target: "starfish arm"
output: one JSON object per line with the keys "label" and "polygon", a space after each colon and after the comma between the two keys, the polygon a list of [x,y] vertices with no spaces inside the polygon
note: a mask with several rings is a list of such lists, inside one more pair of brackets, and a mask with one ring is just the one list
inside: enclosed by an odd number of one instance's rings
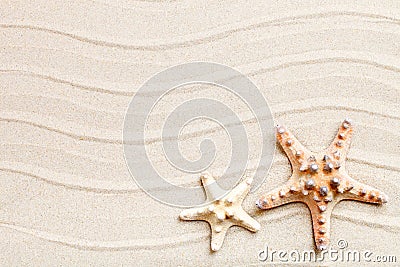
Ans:
{"label": "starfish arm", "polygon": [[348,185],[347,187],[341,195],[341,200],[352,200],[369,203],[380,204],[386,203],[388,200],[388,196],[384,193],[379,190],[372,187],[359,182],[347,176],[346,179],[348,181]]}
{"label": "starfish arm", "polygon": [[239,183],[236,187],[235,186],[232,190],[226,197],[224,197],[228,202],[232,202],[234,201],[239,204],[243,202],[244,199],[247,195],[250,189],[250,188],[252,180],[251,178]]}
{"label": "starfish arm", "polygon": [[266,210],[293,202],[298,202],[299,200],[300,189],[299,188],[294,186],[290,183],[289,182],[284,185],[273,190],[261,197],[255,204],[259,207],[258,208]]}
{"label": "starfish arm", "polygon": [[323,212],[320,210],[318,205],[312,205],[311,208],[308,204],[312,219],[312,223],[314,238],[317,249],[321,251],[327,249],[328,246],[330,242],[330,219],[333,207],[328,205],[327,209]]}
{"label": "starfish arm", "polygon": [[235,214],[233,218],[235,224],[242,227],[247,229],[253,232],[257,232],[261,227],[261,225],[253,218],[242,209],[239,209]]}
{"label": "starfish arm", "polygon": [[210,174],[206,173],[201,176],[201,181],[206,194],[206,197],[208,201],[213,201],[218,199],[222,196],[225,195],[226,191],[219,186],[216,181]]}
{"label": "starfish arm", "polygon": [[287,156],[288,156],[290,162],[292,166],[292,168],[297,169],[297,167],[301,165],[305,159],[307,159],[313,154],[307,149],[298,141],[294,135],[283,126],[277,126],[276,130],[277,132],[276,134],[278,142],[279,142]]}
{"label": "starfish arm", "polygon": [[225,238],[227,231],[231,225],[227,223],[223,223],[225,224],[221,224],[213,225],[215,224],[210,224],[211,230],[211,250],[213,251],[217,251],[221,248]]}
{"label": "starfish arm", "polygon": [[326,152],[326,153],[330,158],[331,159],[339,163],[339,165],[344,162],[348,153],[350,146],[353,133],[353,127],[352,123],[349,119],[345,119],[347,120],[344,120],[339,128],[338,132],[330,146],[328,148]]}
{"label": "starfish arm", "polygon": [[179,216],[181,220],[204,220],[205,217],[204,216],[206,212],[206,210],[203,206],[203,208],[195,208],[187,209],[182,211]]}

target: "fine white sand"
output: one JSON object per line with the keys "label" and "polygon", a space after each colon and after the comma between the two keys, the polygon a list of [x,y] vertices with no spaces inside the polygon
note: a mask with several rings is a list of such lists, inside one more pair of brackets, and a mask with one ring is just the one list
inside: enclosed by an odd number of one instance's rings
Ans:
{"label": "fine white sand", "polygon": [[[222,249],[217,253],[210,253],[210,232],[207,222],[182,222],[177,218],[182,209],[163,205],[142,192],[133,181],[125,164],[122,145],[123,120],[128,104],[141,84],[154,74],[169,66],[192,61],[212,61],[232,66],[251,78],[267,99],[276,121],[284,124],[311,150],[318,151],[329,145],[341,121],[348,116],[355,122],[355,134],[346,167],[352,177],[386,192],[390,199],[389,203],[379,206],[355,202],[342,202],[334,209],[331,227],[332,244],[345,238],[351,250],[370,250],[376,255],[396,255],[400,262],[400,137],[400,3],[394,0],[358,1],[206,1],[202,0],[166,1],[133,0],[20,1],[0,2],[0,93],[0,265],[54,266],[59,265],[88,265],[99,266],[122,265],[238,265],[259,264],[258,253],[267,244],[271,249],[304,250],[314,249],[309,212],[303,204],[293,204],[259,213],[254,204],[261,194],[285,182],[290,174],[290,165],[280,148],[276,150],[273,164],[265,182],[257,192],[249,194],[242,207],[261,223],[262,229],[256,234],[235,226],[229,230]],[[230,157],[228,138],[222,129],[206,131],[217,126],[213,123],[197,121],[183,130],[181,140],[181,152],[189,159],[199,158],[198,142],[208,136],[215,140],[218,150],[217,159],[209,171],[216,175],[222,174]],[[240,101],[222,90],[208,86],[193,86],[172,92],[151,118],[149,137],[158,137],[157,128],[173,106],[194,96],[211,97],[232,105],[242,119],[248,116]],[[157,169],[172,182],[183,184],[198,184],[198,175],[186,176],[170,167],[162,152],[160,138],[147,147]],[[261,141],[256,134],[256,123],[250,120],[247,124],[251,138],[250,145],[257,148]],[[257,161],[257,151],[249,156]]]}

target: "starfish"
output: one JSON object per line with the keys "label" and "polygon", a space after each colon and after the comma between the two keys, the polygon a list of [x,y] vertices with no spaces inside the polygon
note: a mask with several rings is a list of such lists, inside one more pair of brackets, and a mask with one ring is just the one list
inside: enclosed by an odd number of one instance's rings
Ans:
{"label": "starfish", "polygon": [[292,175],[284,185],[270,192],[258,200],[256,204],[259,208],[265,210],[280,206],[288,203],[297,202],[305,203],[308,207],[311,213],[315,244],[319,251],[326,250],[330,240],[330,219],[332,211],[336,204],[342,200],[351,200],[379,204],[386,203],[388,198],[385,194],[374,188],[359,182],[351,178],[346,171],[344,164],[350,145],[353,132],[353,126],[350,120],[346,119],[341,125],[337,134],[332,144],[326,149],[319,153],[314,153],[308,150],[286,129],[282,126],[277,126],[277,139],[290,161],[292,168]]}
{"label": "starfish", "polygon": [[235,225],[243,227],[251,231],[255,232],[260,229],[260,224],[246,213],[241,206],[242,203],[245,197],[248,193],[252,182],[252,178],[246,180],[240,183],[222,198],[218,199],[217,196],[221,196],[225,190],[220,187],[212,176],[208,174],[202,174],[201,179],[207,198],[206,203],[211,203],[206,206],[193,208],[182,211],[180,215],[180,219],[185,220],[201,220],[206,221],[210,224],[211,232],[211,247],[212,251],[218,251],[222,246],[227,231],[230,227]]}

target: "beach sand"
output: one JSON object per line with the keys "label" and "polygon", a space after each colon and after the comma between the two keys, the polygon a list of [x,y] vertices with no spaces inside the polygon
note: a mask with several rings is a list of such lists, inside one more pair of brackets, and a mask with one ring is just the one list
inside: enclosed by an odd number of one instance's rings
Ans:
{"label": "beach sand", "polygon": [[[274,250],[314,250],[310,214],[303,204],[291,204],[263,212],[258,211],[254,203],[264,193],[285,182],[291,174],[290,164],[280,148],[276,149],[273,163],[264,183],[256,192],[250,193],[243,203],[243,208],[261,224],[261,230],[255,234],[237,226],[230,229],[221,250],[214,254],[210,250],[210,231],[207,222],[185,222],[178,219],[182,208],[167,206],[152,199],[135,184],[125,163],[122,142],[124,116],[129,103],[140,86],[153,75],[170,66],[193,61],[211,61],[231,66],[246,75],[257,85],[269,104],[275,121],[286,125],[306,147],[314,151],[321,150],[330,144],[342,120],[348,117],[354,121],[355,132],[346,167],[353,178],[385,192],[390,198],[387,204],[378,206],[355,202],[342,202],[333,211],[331,227],[332,246],[342,239],[348,242],[348,250],[371,251],[373,255],[396,256],[400,262],[400,107],[400,3],[396,1],[287,1],[173,1],[121,0],[39,1],[1,1],[0,6],[0,93],[0,260],[2,266],[54,266],[205,265],[242,265],[272,263],[259,261],[258,254],[266,246]],[[185,128],[180,138],[182,154],[191,160],[199,157],[198,142],[207,136],[213,137],[217,146],[217,159],[208,171],[216,175],[222,175],[230,157],[227,137],[223,130],[207,131],[216,124],[198,121]],[[190,86],[171,92],[169,97],[177,104],[193,96],[211,97],[232,105],[242,119],[249,113],[241,107],[240,100],[222,90],[204,86]],[[199,185],[198,175],[185,175],[172,168],[162,152],[160,138],[148,146],[152,161],[161,174],[175,183]],[[166,101],[155,112],[149,137],[157,137],[157,128],[173,106]],[[254,133],[257,123],[251,120],[247,124],[252,146],[256,147],[263,141]],[[341,265],[327,259],[323,265]],[[257,160],[256,151],[249,156]],[[295,263],[276,263],[290,266]]]}

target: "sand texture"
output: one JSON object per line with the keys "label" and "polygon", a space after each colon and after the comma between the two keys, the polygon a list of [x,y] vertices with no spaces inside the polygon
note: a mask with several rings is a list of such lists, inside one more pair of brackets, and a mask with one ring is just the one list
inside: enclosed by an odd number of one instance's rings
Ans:
{"label": "sand texture", "polygon": [[[357,1],[216,1],[193,0],[173,1],[144,0],[0,1],[0,261],[2,266],[119,266],[163,264],[168,266],[185,265],[238,265],[261,264],[257,253],[267,245],[273,249],[304,250],[314,249],[311,222],[308,209],[303,204],[292,204],[261,212],[253,204],[263,194],[284,183],[291,173],[289,162],[281,149],[277,146],[273,163],[265,182],[257,192],[248,194],[242,207],[262,225],[257,234],[238,227],[230,228],[220,251],[212,253],[210,249],[210,231],[207,222],[178,220],[183,209],[164,205],[152,199],[133,182],[124,160],[122,138],[124,116],[129,103],[141,84],[154,74],[170,66],[191,61],[210,61],[232,66],[246,75],[258,86],[269,104],[275,120],[287,126],[303,145],[314,151],[320,151],[330,144],[343,118],[350,117],[356,127],[346,166],[349,175],[386,193],[390,199],[388,204],[378,206],[355,202],[342,202],[333,211],[331,225],[331,243],[344,238],[352,250],[371,250],[377,255],[396,255],[400,261],[400,2],[395,0]],[[211,97],[231,105],[249,128],[250,147],[258,147],[261,141],[256,135],[256,122],[248,119],[248,112],[238,99],[223,90],[204,85],[187,87],[169,93],[150,119],[148,150],[158,171],[172,182],[187,185],[199,185],[199,175],[185,175],[169,166],[162,152],[158,127],[174,106],[192,97]],[[185,128],[180,137],[182,154],[191,160],[199,157],[198,142],[207,136],[215,140],[218,152],[216,160],[208,171],[216,176],[221,175],[230,157],[228,136],[213,123],[197,121]],[[257,152],[249,154],[252,161],[257,161]]]}

